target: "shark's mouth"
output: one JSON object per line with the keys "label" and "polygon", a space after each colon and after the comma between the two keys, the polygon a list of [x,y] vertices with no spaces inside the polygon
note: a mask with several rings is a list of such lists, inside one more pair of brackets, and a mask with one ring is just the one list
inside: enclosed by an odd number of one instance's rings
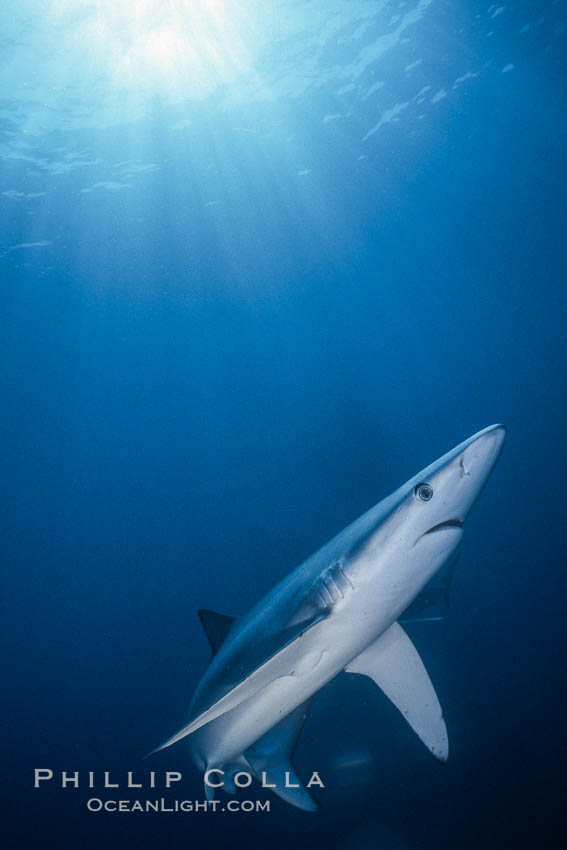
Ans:
{"label": "shark's mouth", "polygon": [[427,534],[448,528],[463,528],[463,521],[453,518],[437,524],[428,530],[426,533]]}

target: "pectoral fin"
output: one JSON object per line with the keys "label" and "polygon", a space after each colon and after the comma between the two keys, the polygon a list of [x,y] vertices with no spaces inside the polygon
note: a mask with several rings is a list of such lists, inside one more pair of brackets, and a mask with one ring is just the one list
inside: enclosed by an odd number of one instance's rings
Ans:
{"label": "pectoral fin", "polygon": [[174,744],[203,726],[236,707],[257,693],[272,682],[280,678],[293,675],[297,664],[297,659],[301,657],[300,644],[305,633],[323,619],[325,615],[319,615],[306,622],[297,624],[290,632],[284,645],[242,679],[235,686],[208,708],[193,719],[173,736],[148,754],[151,755]]}
{"label": "pectoral fin", "polygon": [[346,672],[356,673],[368,676],[375,682],[401,712],[414,731],[437,759],[444,762],[448,759],[448,738],[440,704],[428,674],[415,647],[399,623],[395,623],[359,655],[345,668]]}

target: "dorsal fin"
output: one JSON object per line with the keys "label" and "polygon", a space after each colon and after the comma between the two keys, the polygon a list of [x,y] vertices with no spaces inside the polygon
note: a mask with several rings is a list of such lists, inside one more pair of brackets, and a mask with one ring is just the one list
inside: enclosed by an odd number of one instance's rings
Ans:
{"label": "dorsal fin", "polygon": [[213,657],[218,651],[225,639],[236,618],[205,609],[201,609],[197,612],[203,628],[211,646]]}

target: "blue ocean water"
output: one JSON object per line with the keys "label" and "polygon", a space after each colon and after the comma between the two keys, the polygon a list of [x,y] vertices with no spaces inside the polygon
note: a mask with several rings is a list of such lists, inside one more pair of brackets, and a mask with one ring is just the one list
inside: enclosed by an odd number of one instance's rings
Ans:
{"label": "blue ocean water", "polygon": [[[1,415],[3,620],[4,624],[2,848],[84,850],[244,847],[415,850],[556,847],[564,831],[565,690],[566,174],[565,2],[480,3],[475,0],[309,0],[235,0],[23,3],[3,9],[0,130]],[[295,764],[304,778],[317,769],[325,783],[315,815],[296,810],[273,797],[270,813],[119,814],[87,812],[90,790],[55,787],[61,773],[183,771],[183,798],[203,799],[202,780],[181,744],[144,762],[143,755],[184,723],[190,698],[210,658],[196,610],[203,607],[238,616],[326,540],[428,463],[479,429],[498,420],[508,424],[508,445],[468,522],[446,620],[407,627],[433,679],[446,716],[451,750],[448,765],[439,766],[370,681],[340,677],[317,696],[298,747]],[[53,769],[55,781],[34,790],[33,768]]]}

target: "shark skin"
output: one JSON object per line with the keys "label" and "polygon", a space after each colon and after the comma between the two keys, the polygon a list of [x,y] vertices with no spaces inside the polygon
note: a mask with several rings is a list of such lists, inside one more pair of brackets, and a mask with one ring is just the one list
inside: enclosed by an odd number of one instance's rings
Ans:
{"label": "shark skin", "polygon": [[[343,671],[369,676],[394,703],[438,761],[448,760],[448,740],[442,713],[433,685],[413,644],[397,621],[435,574],[453,558],[462,537],[465,519],[488,479],[501,452],[506,433],[503,425],[493,425],[480,431],[411,478],[404,485],[360,517],[299,566],[241,618],[235,620],[209,611],[201,613],[219,621],[208,624],[216,632],[211,641],[215,654],[196,691],[190,707],[190,722],[153,752],[189,736],[190,755],[201,770],[222,769],[226,776],[225,790],[232,790],[234,774],[241,769],[278,786],[272,789],[291,804],[310,811],[317,807],[292,770],[291,757],[313,695]],[[290,791],[283,787],[291,777],[295,787]]]}

